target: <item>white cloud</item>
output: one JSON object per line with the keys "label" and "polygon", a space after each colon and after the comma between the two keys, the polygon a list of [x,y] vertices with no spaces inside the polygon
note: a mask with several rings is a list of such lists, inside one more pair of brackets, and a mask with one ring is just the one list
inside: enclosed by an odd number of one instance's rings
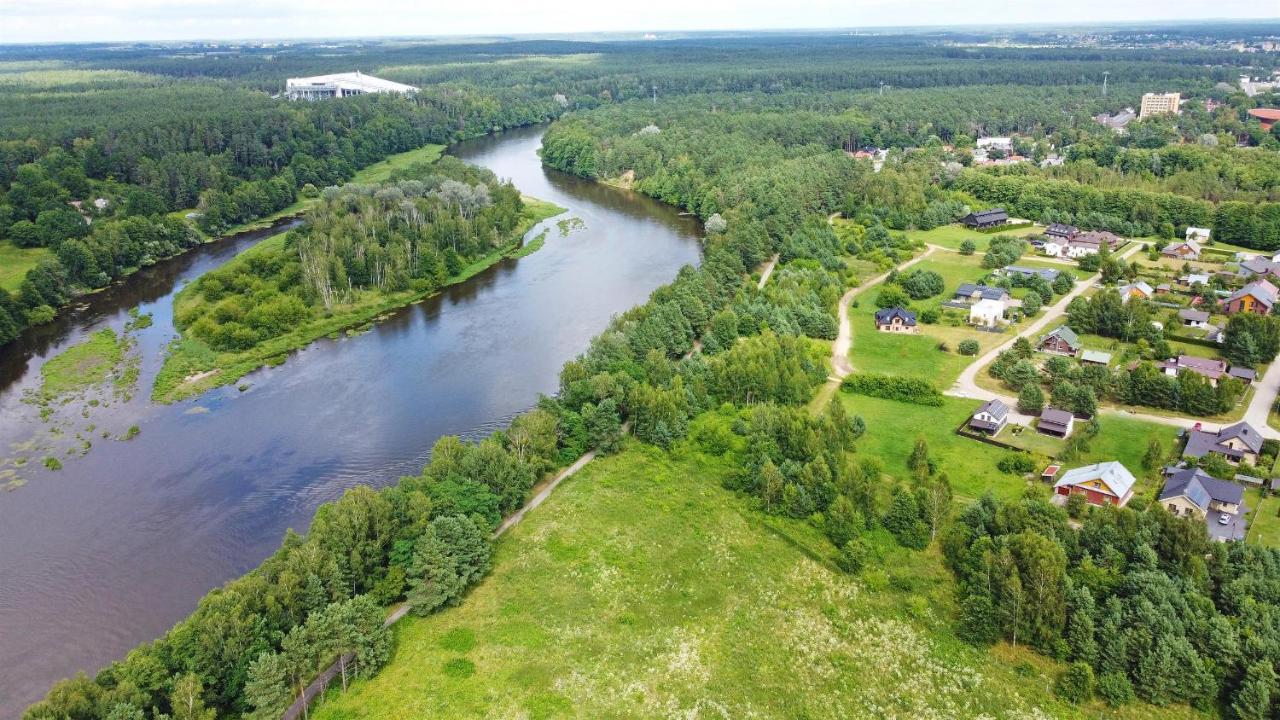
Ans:
{"label": "white cloud", "polygon": [[105,40],[144,40],[488,34],[535,34],[610,31],[635,32],[673,30],[860,27],[931,24],[1020,23],[1084,23],[1205,18],[1246,18],[1266,9],[1253,0],[1138,0],[1124,4],[1108,0],[1082,0],[1069,4],[1032,3],[1015,0],[972,0],[963,4],[948,0],[802,0],[793,3],[774,0],[653,0],[625,3],[578,0],[491,0],[481,3],[396,0],[59,0],[0,0],[0,43]]}

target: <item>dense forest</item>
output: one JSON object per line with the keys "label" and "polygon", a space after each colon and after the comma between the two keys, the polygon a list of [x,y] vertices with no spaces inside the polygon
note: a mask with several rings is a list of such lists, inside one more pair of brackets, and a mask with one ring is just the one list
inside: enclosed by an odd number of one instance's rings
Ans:
{"label": "dense forest", "polygon": [[[456,602],[489,569],[488,533],[521,504],[538,478],[591,450],[616,451],[626,424],[636,441],[676,450],[689,444],[735,462],[731,486],[768,512],[812,523],[832,541],[842,569],[856,573],[869,562],[865,535],[883,529],[910,551],[940,543],[955,574],[968,640],[981,645],[1006,637],[1072,663],[1070,679],[1110,701],[1189,702],[1199,707],[1232,697],[1233,717],[1263,717],[1280,690],[1274,654],[1278,550],[1210,549],[1202,527],[1161,513],[1091,512],[1077,537],[1062,512],[1034,499],[998,505],[986,498],[952,522],[950,482],[921,439],[911,451],[909,476],[889,477],[880,458],[854,453],[868,424],[836,402],[814,414],[807,407],[827,373],[823,340],[834,337],[836,299],[857,281],[847,256],[887,269],[913,249],[900,231],[945,225],[979,202],[1007,202],[1014,211],[1169,237],[1188,224],[1210,224],[1237,243],[1278,247],[1271,162],[1246,153],[1274,152],[1268,136],[1241,150],[1202,144],[1184,159],[1200,180],[1133,168],[1121,156],[1150,165],[1163,149],[1131,146],[1088,118],[1135,102],[1142,86],[1171,84],[1225,97],[1239,124],[1248,100],[1214,86],[1238,75],[1239,54],[1214,51],[959,47],[913,38],[793,38],[660,43],[501,43],[483,46],[376,48],[359,57],[387,77],[428,86],[416,101],[378,97],[294,107],[268,98],[286,75],[348,69],[354,56],[252,51],[212,63],[137,50],[76,49],[69,60],[99,76],[9,117],[27,90],[0,89],[0,115],[15,158],[4,191],[12,227],[28,221],[58,259],[32,274],[16,300],[0,295],[14,328],[93,283],[63,264],[63,248],[74,242],[95,258],[98,234],[129,223],[155,223],[193,242],[200,236],[167,214],[195,200],[207,232],[244,218],[237,197],[317,191],[321,199],[281,254],[246,273],[212,273],[194,285],[204,302],[181,322],[212,345],[250,344],[358,292],[427,284],[493,245],[492,229],[512,221],[521,206],[516,190],[450,161],[376,189],[330,187],[390,151],[563,115],[544,136],[543,161],[558,171],[618,183],[693,212],[707,222],[704,260],[617,318],[560,372],[558,392],[480,444],[441,438],[422,474],[380,491],[360,487],[321,509],[305,538],[291,533],[261,567],[207,596],[189,619],[95,676],[62,681],[26,718],[275,717],[316,670],[344,652],[356,653],[355,675],[375,672],[390,648],[376,609],[403,600],[424,614]],[[1032,146],[1120,145],[1114,159],[1089,151],[1098,174],[994,173],[966,167],[966,153],[980,134],[1021,133]],[[92,97],[141,88],[171,99],[149,124],[117,97],[121,123],[83,107]],[[68,201],[114,191],[117,199],[93,225],[53,224]],[[1142,175],[1143,188],[1119,193],[1088,186],[1104,171]],[[896,278],[892,286],[934,294],[938,280],[921,273]],[[1076,311],[1099,334],[1113,321],[1109,306]],[[192,109],[219,92],[241,110],[203,114]],[[37,119],[58,101],[81,108],[45,129]],[[882,167],[849,156],[869,144],[891,149]],[[782,264],[762,290],[751,274],[775,253]],[[1104,70],[1125,78],[1106,99],[1093,86]],[[936,388],[904,384],[893,391],[903,398],[935,397]],[[1101,649],[1100,628],[1114,628],[1121,650]],[[854,227],[838,234],[826,218],[838,212]],[[1228,191],[1215,195],[1203,186],[1212,174]],[[73,226],[83,237],[71,240],[48,228]],[[13,63],[37,56],[12,49]]]}

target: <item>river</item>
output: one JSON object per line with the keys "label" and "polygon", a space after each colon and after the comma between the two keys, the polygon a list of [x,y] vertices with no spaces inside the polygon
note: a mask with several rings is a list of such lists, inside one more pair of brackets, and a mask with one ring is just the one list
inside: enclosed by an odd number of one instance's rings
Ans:
{"label": "river", "polygon": [[[586,225],[563,236],[552,219],[530,233],[550,228],[545,247],[522,259],[506,260],[459,286],[403,310],[359,336],[317,342],[276,367],[245,377],[246,392],[230,386],[173,406],[154,405],[147,397],[165,345],[173,336],[172,297],[183,285],[272,233],[263,232],[211,244],[143,271],[0,352],[0,450],[20,448],[33,458],[25,467],[5,467],[25,485],[0,494],[0,718],[15,717],[58,679],[82,670],[91,674],[137,644],[159,636],[191,610],[206,591],[256,565],[276,548],[286,528],[305,530],[317,506],[357,484],[384,485],[420,470],[434,441],[445,433],[480,438],[555,389],[561,364],[582,352],[613,315],[635,305],[701,255],[696,222],[655,201],[545,169],[536,154],[544,128],[537,127],[461,143],[449,152],[512,180],[522,192],[566,207]],[[132,308],[152,315],[153,325],[131,333],[141,357],[140,390],[131,400],[89,409],[73,402],[44,423],[22,393],[39,387],[41,363],[104,326],[123,331]],[[93,448],[83,456],[65,454],[61,471],[46,470],[26,444],[61,425],[65,436],[94,425]],[[116,434],[132,424],[142,431],[132,440],[99,439],[104,428]]]}

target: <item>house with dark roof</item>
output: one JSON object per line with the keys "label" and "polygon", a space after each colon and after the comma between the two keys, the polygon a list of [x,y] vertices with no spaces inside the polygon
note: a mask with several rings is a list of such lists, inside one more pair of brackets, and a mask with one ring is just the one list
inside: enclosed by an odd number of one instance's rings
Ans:
{"label": "house with dark roof", "polygon": [[1277,296],[1280,291],[1269,281],[1264,279],[1251,282],[1227,298],[1225,302],[1225,309],[1227,313],[1249,312],[1266,315],[1270,314],[1277,301]]}
{"label": "house with dark roof", "polygon": [[1257,379],[1257,371],[1252,368],[1241,366],[1232,366],[1228,372],[1230,376],[1239,380],[1247,386],[1252,384]]}
{"label": "house with dark roof", "polygon": [[1062,240],[1069,240],[1078,235],[1080,231],[1077,227],[1060,223],[1053,223],[1047,227],[1044,233],[1046,237]]}
{"label": "house with dark roof", "polygon": [[969,227],[978,228],[985,228],[999,226],[1008,222],[1008,216],[1006,212],[1003,208],[993,208],[984,210],[972,212],[964,217],[961,222]]}
{"label": "house with dark roof", "polygon": [[1064,438],[1070,435],[1074,426],[1074,417],[1071,412],[1047,406],[1041,413],[1037,426],[1039,432],[1057,437]]}
{"label": "house with dark roof", "polygon": [[1052,331],[1040,339],[1037,348],[1042,352],[1073,357],[1082,349],[1082,343],[1078,336],[1070,327],[1063,325]]}
{"label": "house with dark roof", "polygon": [[1131,499],[1136,478],[1120,463],[1115,460],[1077,468],[1063,473],[1054,484],[1054,491],[1056,495],[1067,497],[1074,494],[1082,495],[1089,504],[1098,505],[1109,504],[1122,507]]}
{"label": "house with dark roof", "polygon": [[1167,375],[1176,377],[1183,372],[1193,372],[1202,376],[1215,386],[1220,378],[1229,373],[1229,366],[1225,361],[1186,355],[1181,355],[1175,358],[1158,362],[1154,364]]}
{"label": "house with dark roof", "polygon": [[971,283],[963,283],[957,289],[954,295],[954,300],[967,304],[972,304],[982,300],[995,300],[1007,303],[1011,298],[1009,292],[1003,288]]}
{"label": "house with dark roof", "polygon": [[994,436],[999,433],[1007,423],[1010,412],[1010,407],[997,398],[987,401],[975,411],[968,423],[969,428]]}
{"label": "house with dark roof", "polygon": [[1169,472],[1158,500],[1161,506],[1178,517],[1197,518],[1205,521],[1210,537],[1218,541],[1241,540],[1245,537],[1247,508],[1244,503],[1244,487],[1238,484],[1214,478],[1199,468],[1192,467]]}
{"label": "house with dark roof", "polygon": [[1263,444],[1263,436],[1247,422],[1242,422],[1222,428],[1217,433],[1207,432],[1199,429],[1199,424],[1187,432],[1187,441],[1182,454],[1184,458],[1198,459],[1210,453],[1218,454],[1232,464],[1237,464],[1243,461],[1253,464],[1257,463]]}
{"label": "house with dark roof", "polygon": [[875,323],[877,330],[882,332],[905,333],[918,333],[916,314],[901,307],[893,307],[879,310],[875,313]]}

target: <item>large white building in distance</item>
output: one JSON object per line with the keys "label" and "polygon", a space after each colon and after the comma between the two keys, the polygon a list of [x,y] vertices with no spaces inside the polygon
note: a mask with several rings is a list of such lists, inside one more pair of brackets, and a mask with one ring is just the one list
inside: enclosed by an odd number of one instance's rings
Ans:
{"label": "large white building in distance", "polygon": [[291,78],[287,80],[285,94],[288,100],[315,100],[347,97],[371,93],[397,93],[403,95],[417,94],[419,88],[363,74],[357,71],[353,72],[300,78]]}
{"label": "large white building in distance", "polygon": [[1143,119],[1154,115],[1165,114],[1179,114],[1181,101],[1180,93],[1145,93],[1141,99],[1139,119]]}

